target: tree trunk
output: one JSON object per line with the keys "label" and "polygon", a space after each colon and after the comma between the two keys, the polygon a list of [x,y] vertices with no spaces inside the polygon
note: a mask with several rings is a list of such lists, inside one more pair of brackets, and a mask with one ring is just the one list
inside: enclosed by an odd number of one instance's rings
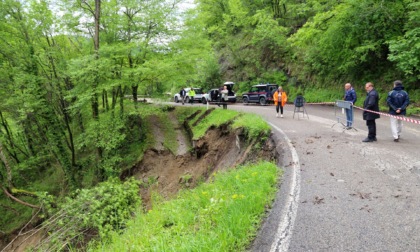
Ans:
{"label": "tree trunk", "polygon": [[13,139],[12,134],[9,128],[9,126],[3,115],[1,111],[0,110],[0,114],[1,124],[3,127],[6,133],[6,137],[9,145],[10,145],[10,149],[8,149],[8,151],[16,163],[20,163],[20,161],[16,152],[16,149],[20,151],[23,154],[27,156],[29,155],[26,153],[15,144]]}
{"label": "tree trunk", "polygon": [[126,88],[125,86],[123,91],[121,86],[119,86],[120,92],[119,91],[120,95],[120,116],[122,117],[124,114],[124,94],[126,93],[127,87]]}
{"label": "tree trunk", "polygon": [[136,105],[137,104],[138,96],[138,85],[134,85],[133,87],[132,85],[132,91],[133,101]]}
{"label": "tree trunk", "polygon": [[0,143],[0,159],[1,159],[3,163],[6,168],[6,172],[7,176],[6,179],[7,185],[10,189],[11,188],[13,187],[12,180],[12,174],[11,169],[5,155],[4,154],[3,150],[3,146],[1,142]]}

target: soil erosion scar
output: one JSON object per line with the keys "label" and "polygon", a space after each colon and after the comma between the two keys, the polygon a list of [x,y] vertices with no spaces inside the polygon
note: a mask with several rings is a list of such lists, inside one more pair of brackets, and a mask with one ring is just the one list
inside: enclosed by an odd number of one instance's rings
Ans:
{"label": "soil erosion scar", "polygon": [[288,251],[289,246],[290,242],[293,232],[294,223],[296,216],[298,207],[300,190],[300,167],[299,158],[296,150],[293,146],[290,140],[284,132],[279,128],[272,123],[268,122],[274,129],[283,135],[283,137],[287,143],[291,153],[293,166],[292,169],[291,179],[288,190],[286,193],[287,196],[286,203],[283,209],[282,216],[275,235],[274,240],[271,246],[270,252],[279,251]]}

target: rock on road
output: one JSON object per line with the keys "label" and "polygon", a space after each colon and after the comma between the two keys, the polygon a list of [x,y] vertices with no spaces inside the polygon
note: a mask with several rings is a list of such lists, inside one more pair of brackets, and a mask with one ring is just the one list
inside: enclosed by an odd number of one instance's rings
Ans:
{"label": "rock on road", "polygon": [[235,104],[227,108],[259,114],[272,126],[274,135],[279,139],[277,148],[284,153],[279,165],[284,168],[285,172],[277,198],[271,211],[252,247],[252,251],[420,251],[420,124],[404,123],[400,142],[394,143],[391,135],[389,117],[383,116],[377,120],[377,142],[369,143],[360,142],[367,136],[367,130],[360,111],[356,109],[354,126],[357,130],[343,130],[342,124],[336,124],[334,107],[329,106],[305,105],[310,118],[292,118],[294,106],[285,106],[284,118],[275,118],[275,106],[264,106]]}

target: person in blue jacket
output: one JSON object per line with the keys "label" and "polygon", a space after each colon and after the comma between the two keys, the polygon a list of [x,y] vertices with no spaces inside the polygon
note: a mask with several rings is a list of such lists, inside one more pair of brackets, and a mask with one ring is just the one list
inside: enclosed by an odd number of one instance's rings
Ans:
{"label": "person in blue jacket", "polygon": [[357,100],[357,96],[355,91],[350,83],[346,83],[345,86],[345,90],[344,101],[347,101],[351,103],[351,105],[350,109],[345,108],[346,114],[347,128],[351,128],[352,127],[353,119],[353,105],[356,101]]}
{"label": "person in blue jacket", "polygon": [[[402,82],[399,80],[394,81],[394,86],[393,90],[388,93],[387,102],[389,109],[389,114],[394,115],[401,116],[401,117],[406,115],[406,109],[409,104],[409,95],[404,89]],[[398,142],[399,140],[402,129],[402,121],[403,120],[391,117],[390,119],[392,135],[394,139],[394,142]]]}

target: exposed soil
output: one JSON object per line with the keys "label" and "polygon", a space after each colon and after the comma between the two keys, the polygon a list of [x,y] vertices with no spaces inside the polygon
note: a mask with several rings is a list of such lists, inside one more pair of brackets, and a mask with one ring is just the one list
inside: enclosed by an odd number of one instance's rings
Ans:
{"label": "exposed soil", "polygon": [[240,131],[236,132],[230,132],[227,128],[227,124],[221,127],[210,129],[204,137],[199,140],[194,142],[191,152],[176,156],[167,150],[163,150],[151,149],[146,152],[142,161],[133,168],[130,173],[135,177],[143,181],[144,185],[141,191],[143,201],[145,209],[149,209],[153,206],[150,200],[150,193],[152,190],[157,192],[164,197],[169,198],[174,195],[182,188],[191,188],[197,185],[197,182],[206,181],[213,172],[228,169],[237,165],[262,159],[268,160],[272,160],[276,158],[275,146],[271,139],[267,140],[260,149],[256,150],[253,146],[247,143]]}
{"label": "exposed soil", "polygon": [[28,227],[28,231],[24,232],[19,232],[12,241],[7,242],[9,243],[1,244],[2,252],[10,251],[17,252],[23,252],[27,249],[32,246],[34,246],[43,238],[45,234],[41,232],[36,232],[36,230]]}

